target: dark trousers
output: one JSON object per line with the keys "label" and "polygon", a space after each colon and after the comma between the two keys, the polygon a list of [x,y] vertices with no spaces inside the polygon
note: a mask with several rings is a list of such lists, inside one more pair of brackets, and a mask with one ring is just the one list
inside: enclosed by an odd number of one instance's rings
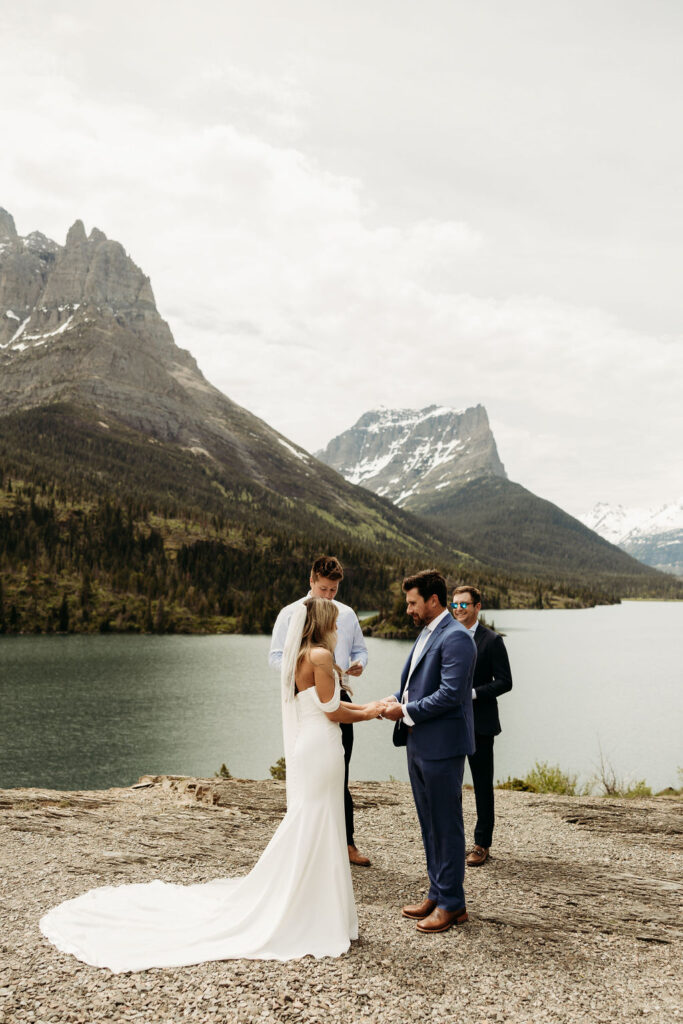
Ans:
{"label": "dark trousers", "polygon": [[[345,768],[344,791],[344,801],[345,817],[347,840],[347,845],[354,845],[354,810],[352,798],[348,787],[349,775],[349,768],[353,745],[354,734],[353,733],[353,725],[349,723],[342,723],[341,726],[342,743],[344,751]],[[341,697],[342,701],[350,702],[351,698],[342,690]]]}
{"label": "dark trousers", "polygon": [[465,756],[433,760],[426,760],[415,753],[409,735],[407,746],[408,770],[423,840],[430,884],[428,898],[436,901],[437,905],[448,911],[459,910],[465,906],[464,880],[465,872],[465,838],[462,811],[462,784]]}
{"label": "dark trousers", "polygon": [[477,819],[474,834],[474,843],[487,849],[491,846],[495,819],[494,810],[494,761],[493,754],[494,736],[475,733],[476,750],[474,754],[467,756],[471,772],[475,797]]}

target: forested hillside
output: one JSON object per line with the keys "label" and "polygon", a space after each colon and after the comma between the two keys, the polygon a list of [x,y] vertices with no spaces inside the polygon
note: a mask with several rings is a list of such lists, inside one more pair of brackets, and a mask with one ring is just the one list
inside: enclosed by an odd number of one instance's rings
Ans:
{"label": "forested hillside", "polygon": [[[0,632],[268,632],[280,607],[303,593],[312,559],[322,551],[335,551],[347,569],[339,597],[357,609],[378,610],[381,619],[372,632],[409,635],[399,583],[406,573],[426,565],[426,555],[403,558],[356,543],[284,529],[264,532],[253,524],[224,521],[218,514],[165,516],[142,503],[117,504],[114,500],[64,502],[53,491],[5,477],[0,492]],[[474,563],[437,561],[453,583],[466,579],[484,587],[487,608],[508,607],[579,606],[616,599],[616,595],[582,586],[539,586],[538,581],[492,572]]]}
{"label": "forested hillside", "polygon": [[[645,584],[586,571],[585,577],[557,579],[503,568],[493,560],[489,566],[463,553],[434,528],[372,496],[356,515],[351,501],[343,518],[233,478],[210,459],[198,459],[194,453],[158,442],[141,445],[139,435],[120,426],[94,430],[91,417],[62,407],[3,417],[0,426],[0,632],[125,632],[268,632],[280,607],[303,593],[312,560],[323,551],[338,554],[347,569],[339,597],[356,608],[381,612],[372,629],[380,634],[408,632],[399,583],[406,573],[434,564],[443,570],[451,583],[473,582],[484,589],[486,607],[577,607],[617,601],[631,585],[638,596],[646,595]],[[650,596],[666,596],[661,589]]]}

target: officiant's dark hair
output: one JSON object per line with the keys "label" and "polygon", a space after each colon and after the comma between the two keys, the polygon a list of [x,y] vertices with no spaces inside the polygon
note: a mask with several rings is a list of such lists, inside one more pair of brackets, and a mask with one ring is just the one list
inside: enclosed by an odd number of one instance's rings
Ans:
{"label": "officiant's dark hair", "polygon": [[334,581],[343,579],[344,575],[343,567],[337,557],[324,555],[315,560],[311,569],[311,574],[312,578],[323,577]]}
{"label": "officiant's dark hair", "polygon": [[445,608],[448,602],[446,579],[437,569],[428,569],[407,577],[403,580],[402,587],[404,593],[416,587],[421,597],[426,600],[433,595],[437,596],[441,605]]}

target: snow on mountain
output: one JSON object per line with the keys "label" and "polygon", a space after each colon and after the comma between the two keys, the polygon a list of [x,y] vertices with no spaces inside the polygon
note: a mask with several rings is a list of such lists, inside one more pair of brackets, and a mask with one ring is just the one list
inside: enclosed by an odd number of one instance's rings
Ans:
{"label": "snow on mountain", "polygon": [[626,510],[622,505],[613,506],[603,502],[598,502],[590,511],[577,516],[580,521],[613,544],[619,545],[622,539],[646,519],[648,514],[647,510],[634,508]]}
{"label": "snow on mountain", "polygon": [[592,510],[577,517],[580,521],[611,542],[619,545],[626,541],[676,530],[683,530],[683,498],[676,502],[666,505],[647,509],[639,508],[625,508],[621,505],[611,505],[601,502],[597,503]]}
{"label": "snow on mountain", "polygon": [[675,502],[662,506],[647,508],[625,508],[621,505],[611,505],[601,502],[596,504],[592,510],[577,517],[580,521],[603,537],[647,564],[667,572],[683,575],[683,498]]}
{"label": "snow on mountain", "polygon": [[332,440],[317,456],[353,483],[362,485],[402,507],[414,507],[417,501],[467,479],[488,475],[505,476],[505,470],[499,458],[485,409],[481,406],[459,411],[448,407],[434,405],[420,410],[379,408],[363,415],[351,428]]}

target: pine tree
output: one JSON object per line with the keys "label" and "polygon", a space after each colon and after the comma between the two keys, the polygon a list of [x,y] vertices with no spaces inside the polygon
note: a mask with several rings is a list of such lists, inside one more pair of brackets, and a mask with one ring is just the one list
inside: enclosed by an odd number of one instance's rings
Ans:
{"label": "pine tree", "polygon": [[154,631],[159,634],[163,634],[165,632],[166,620],[164,601],[162,597],[160,597],[157,603],[154,624]]}
{"label": "pine tree", "polygon": [[58,623],[57,628],[60,633],[67,633],[69,630],[69,610],[66,595],[64,592],[59,609],[58,616]]}

